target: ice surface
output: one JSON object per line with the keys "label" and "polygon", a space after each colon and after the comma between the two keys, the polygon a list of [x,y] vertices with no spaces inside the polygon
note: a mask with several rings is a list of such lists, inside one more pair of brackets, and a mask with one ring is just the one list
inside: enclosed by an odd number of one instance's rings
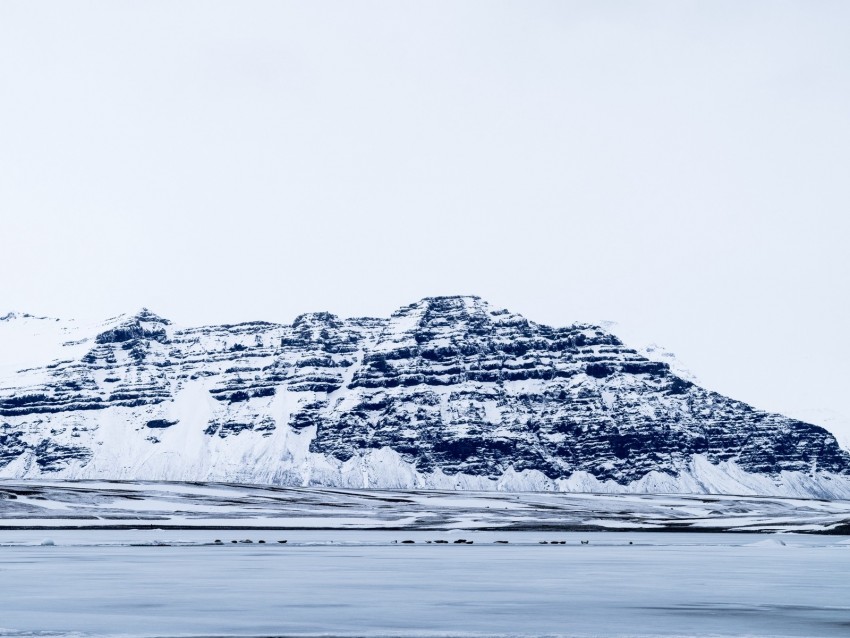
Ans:
{"label": "ice surface", "polygon": [[[0,636],[219,636],[470,637],[493,636],[645,637],[652,636],[847,636],[850,621],[850,538],[841,535],[708,533],[699,529],[793,530],[832,531],[850,521],[850,502],[799,499],[713,496],[338,490],[214,484],[44,481],[0,483]],[[603,528],[688,529],[688,533],[590,530]]]}
{"label": "ice surface", "polygon": [[[781,535],[782,542],[762,542],[750,535],[732,534],[484,532],[300,531],[255,533],[203,531],[59,531],[53,535],[56,546],[41,546],[37,531],[0,531],[0,635],[175,636],[568,636],[575,638],[645,636],[846,636],[850,625],[850,547],[839,537]],[[455,540],[462,536],[475,544],[427,544],[425,540]],[[538,544],[542,540],[564,540],[565,544]],[[254,543],[230,543],[250,538]],[[408,539],[415,544],[392,543]]]}

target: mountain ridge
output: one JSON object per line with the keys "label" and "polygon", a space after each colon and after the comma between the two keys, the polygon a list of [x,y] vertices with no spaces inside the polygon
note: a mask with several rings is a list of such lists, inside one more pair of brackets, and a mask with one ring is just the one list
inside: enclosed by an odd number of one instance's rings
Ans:
{"label": "mountain ridge", "polygon": [[850,497],[850,456],[824,428],[760,410],[703,388],[673,372],[667,362],[651,360],[598,325],[579,323],[556,329],[491,306],[477,296],[428,297],[398,309],[387,318],[364,317],[343,319],[329,312],[303,313],[289,325],[261,321],[183,328],[145,308],[104,321],[93,334],[80,326],[50,327],[60,344],[46,361],[8,373],[0,381],[0,478],[37,477],[220,480],[297,485],[611,491],[708,491]]}

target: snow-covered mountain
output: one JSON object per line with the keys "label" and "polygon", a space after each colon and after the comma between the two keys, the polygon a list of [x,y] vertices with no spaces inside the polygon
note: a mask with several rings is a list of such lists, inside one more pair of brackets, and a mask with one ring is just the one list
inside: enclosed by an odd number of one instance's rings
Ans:
{"label": "snow-covered mountain", "polygon": [[478,297],[435,297],[402,308],[387,318],[341,319],[329,313],[302,314],[290,325],[259,322],[182,329],[147,310],[92,326],[11,313],[0,320],[0,478],[34,477],[206,481],[359,487],[766,494],[850,498],[850,454],[840,448],[832,434],[817,426],[762,411],[705,389],[673,372],[667,362],[648,358],[599,326],[581,324],[555,329],[491,307]]}

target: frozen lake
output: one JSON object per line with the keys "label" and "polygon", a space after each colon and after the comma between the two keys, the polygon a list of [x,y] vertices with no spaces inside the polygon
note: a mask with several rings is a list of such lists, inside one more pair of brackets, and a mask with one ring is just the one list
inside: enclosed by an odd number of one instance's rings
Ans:
{"label": "frozen lake", "polygon": [[[538,532],[309,530],[291,531],[60,530],[56,531],[0,530],[0,635],[157,636],[525,636],[850,636],[850,539],[845,536],[767,535],[700,533],[550,533]],[[461,536],[475,544],[454,544]],[[565,544],[539,544],[543,541],[564,540]],[[55,545],[39,545],[48,536]],[[231,543],[250,538],[254,543]]]}

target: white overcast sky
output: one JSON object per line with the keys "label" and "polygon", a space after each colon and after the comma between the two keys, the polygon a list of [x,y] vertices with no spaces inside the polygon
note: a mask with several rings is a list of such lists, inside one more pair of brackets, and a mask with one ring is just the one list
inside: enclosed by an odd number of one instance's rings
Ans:
{"label": "white overcast sky", "polygon": [[668,346],[709,386],[768,409],[824,408],[850,413],[850,1],[496,2],[41,2],[2,0],[0,4],[0,315],[9,309],[62,317],[104,317],[146,306],[182,325],[257,319],[289,321],[303,311],[329,310],[341,315],[382,315],[429,294],[475,294],[541,322],[557,325],[604,319],[619,321],[625,332]]}

